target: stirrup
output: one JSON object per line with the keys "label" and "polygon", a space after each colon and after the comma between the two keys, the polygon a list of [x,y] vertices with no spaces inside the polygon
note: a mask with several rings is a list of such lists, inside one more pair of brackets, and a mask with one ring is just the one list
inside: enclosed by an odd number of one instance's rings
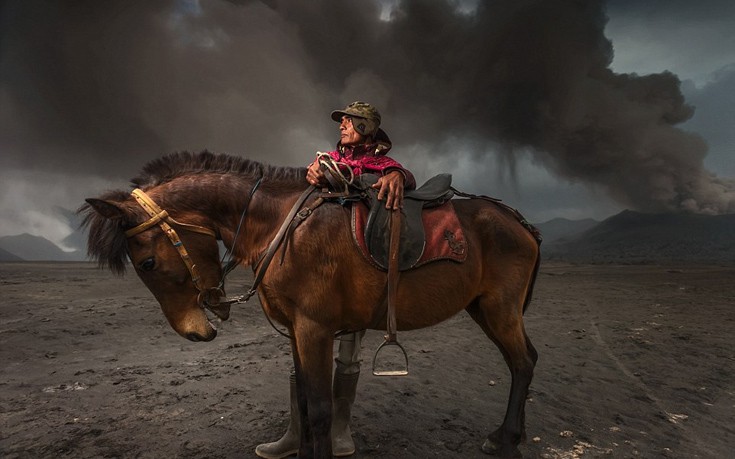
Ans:
{"label": "stirrup", "polygon": [[[408,359],[406,351],[400,343],[394,339],[390,339],[387,334],[385,339],[376,350],[373,358],[372,369],[372,373],[376,376],[403,376],[408,375]],[[381,350],[387,346],[397,346],[402,353],[404,365],[402,367],[398,366],[394,368],[390,368],[391,363],[396,364],[401,362],[389,361],[387,366],[382,369],[377,369],[377,357]],[[397,358],[401,358],[399,353]]]}

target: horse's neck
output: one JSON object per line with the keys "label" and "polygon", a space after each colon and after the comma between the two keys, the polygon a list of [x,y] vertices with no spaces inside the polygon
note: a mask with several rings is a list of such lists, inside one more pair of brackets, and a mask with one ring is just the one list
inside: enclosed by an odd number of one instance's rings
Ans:
{"label": "horse's neck", "polygon": [[[242,261],[248,264],[253,264],[267,248],[288,216],[289,212],[303,190],[293,191],[274,190],[270,189],[256,192],[244,218],[244,227],[247,234],[240,236],[242,241],[238,246],[250,255]],[[304,190],[308,185],[304,183]]]}
{"label": "horse's neck", "polygon": [[[294,184],[287,184],[281,187],[273,183],[264,184],[253,191],[256,185],[256,180],[245,181],[239,180],[228,185],[226,193],[214,199],[220,209],[227,209],[226,215],[209,214],[210,217],[217,227],[217,231],[221,234],[224,244],[228,247],[235,245],[235,255],[245,264],[251,265],[255,263],[273,239],[292,206],[300,194],[309,184],[303,183],[303,189],[294,188]],[[237,195],[233,200],[231,192]]]}
{"label": "horse's neck", "polygon": [[164,194],[168,194],[174,201],[185,200],[188,207],[194,207],[221,238],[226,247],[234,249],[235,256],[246,264],[253,264],[263,252],[277,232],[281,224],[300,194],[308,185],[305,181],[302,188],[292,181],[282,183],[266,180],[256,189],[257,178],[244,177],[235,175],[215,178],[203,175],[197,181],[174,181],[164,186]]}

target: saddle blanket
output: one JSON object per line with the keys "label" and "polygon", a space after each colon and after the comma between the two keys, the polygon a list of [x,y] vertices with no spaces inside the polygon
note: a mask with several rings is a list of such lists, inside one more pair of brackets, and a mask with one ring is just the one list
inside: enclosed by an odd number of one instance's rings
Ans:
{"label": "saddle blanket", "polygon": [[[462,262],[467,258],[467,242],[451,201],[451,200],[436,207],[426,208],[421,212],[424,232],[423,250],[412,265],[408,269],[415,268],[436,260],[445,259]],[[369,210],[363,202],[354,202],[352,216],[352,230],[355,242],[366,259],[379,269],[387,270],[387,261],[374,258],[369,252],[366,240],[365,233]]]}

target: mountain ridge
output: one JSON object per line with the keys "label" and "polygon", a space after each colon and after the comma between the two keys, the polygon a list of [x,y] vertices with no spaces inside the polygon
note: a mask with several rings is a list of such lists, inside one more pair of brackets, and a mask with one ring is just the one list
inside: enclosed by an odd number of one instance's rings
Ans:
{"label": "mountain ridge", "polygon": [[[608,263],[636,263],[665,261],[735,263],[735,214],[711,216],[707,215],[676,213],[656,214],[625,210],[600,222],[590,219],[574,220],[559,218],[536,224],[544,238],[541,248],[543,259],[577,262]],[[52,242],[42,237],[26,234],[0,237],[0,261],[83,261],[87,259],[85,249],[86,237],[73,220],[78,217],[67,210],[64,214],[76,230],[63,241],[66,246],[69,241],[74,241],[75,252],[66,252]]]}
{"label": "mountain ridge", "polygon": [[36,236],[26,233],[17,235],[0,237],[0,249],[8,253],[25,261],[82,261],[87,258],[78,250],[71,252],[66,252],[49,240],[40,236]]}
{"label": "mountain ridge", "polygon": [[608,218],[568,240],[560,240],[547,246],[545,252],[545,258],[575,261],[603,262],[649,262],[666,261],[735,263],[735,214],[709,215],[678,213],[643,213],[630,210],[626,210]]}

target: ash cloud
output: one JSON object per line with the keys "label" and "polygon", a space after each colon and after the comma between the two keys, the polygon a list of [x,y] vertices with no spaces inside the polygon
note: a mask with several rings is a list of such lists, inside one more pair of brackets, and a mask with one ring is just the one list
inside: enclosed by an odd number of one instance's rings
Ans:
{"label": "ash cloud", "polygon": [[518,153],[531,151],[536,161],[561,178],[603,188],[621,204],[642,211],[735,212],[735,186],[731,180],[717,177],[702,166],[708,147],[699,135],[677,128],[694,114],[682,95],[678,77],[669,73],[649,75],[617,74],[610,69],[614,49],[605,35],[605,2],[597,1],[554,0],[477,2],[474,9],[456,1],[407,0],[388,4],[332,0],[292,1],[45,1],[9,0],[0,9],[0,146],[4,152],[0,166],[82,172],[112,177],[130,177],[149,158],[175,150],[207,148],[280,164],[300,165],[309,161],[314,151],[331,147],[336,136],[328,112],[356,99],[368,100],[382,109],[385,126],[400,150],[422,145],[427,160],[470,157],[481,168],[497,168],[496,153],[512,168]]}

